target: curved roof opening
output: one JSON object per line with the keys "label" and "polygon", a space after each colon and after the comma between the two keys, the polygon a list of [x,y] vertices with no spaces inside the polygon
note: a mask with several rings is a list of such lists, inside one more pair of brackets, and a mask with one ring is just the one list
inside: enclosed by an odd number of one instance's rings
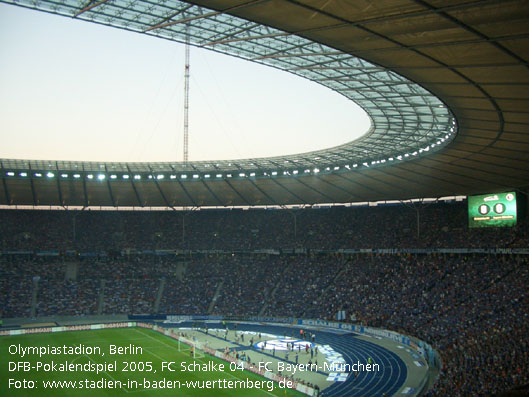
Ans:
{"label": "curved roof opening", "polygon": [[[8,6],[1,5],[1,25],[11,39],[2,42],[2,58],[9,61],[0,64],[0,77],[3,89],[0,93],[0,129],[10,134],[10,139],[3,143],[0,157],[11,158],[130,162],[147,161],[182,161],[183,147],[184,45],[147,36]],[[340,94],[318,84],[283,71],[199,48],[191,48],[191,76],[189,146],[190,160],[195,161],[278,156],[318,150],[345,144],[365,134],[370,126],[369,116],[360,107]]]}

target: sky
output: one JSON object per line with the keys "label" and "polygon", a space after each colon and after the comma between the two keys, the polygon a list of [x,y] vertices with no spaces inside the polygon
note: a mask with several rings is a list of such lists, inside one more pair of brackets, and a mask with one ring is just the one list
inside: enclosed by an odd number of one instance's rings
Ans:
{"label": "sky", "polygon": [[[183,161],[184,70],[184,45],[136,33],[4,4],[0,5],[0,158],[58,160],[133,162],[142,161]],[[327,88],[289,73],[192,46],[190,68],[189,161],[249,158],[292,154],[332,147],[352,140],[364,134],[370,126],[366,113],[351,101]]]}

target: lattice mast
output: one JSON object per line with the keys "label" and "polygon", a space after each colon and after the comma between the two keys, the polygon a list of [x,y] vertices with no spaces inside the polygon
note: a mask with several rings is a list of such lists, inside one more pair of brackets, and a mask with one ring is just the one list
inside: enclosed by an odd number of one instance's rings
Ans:
{"label": "lattice mast", "polygon": [[190,85],[189,87],[190,69],[190,56],[189,33],[189,28],[187,25],[186,30],[185,57],[185,69],[184,96],[184,135],[183,154],[183,158],[184,164],[187,164],[189,156],[188,149],[189,118],[189,93]]}

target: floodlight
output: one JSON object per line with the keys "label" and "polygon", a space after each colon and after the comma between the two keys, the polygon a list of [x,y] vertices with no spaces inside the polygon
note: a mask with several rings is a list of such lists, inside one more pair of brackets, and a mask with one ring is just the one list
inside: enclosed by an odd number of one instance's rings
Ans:
{"label": "floodlight", "polygon": [[103,174],[98,174],[98,178],[97,176],[98,180],[99,180],[101,181],[105,179],[106,176]]}
{"label": "floodlight", "polygon": [[72,176],[76,179],[80,178],[80,174],[75,174]]}
{"label": "floodlight", "polygon": [[89,179],[93,179],[93,175],[92,174],[88,174],[87,177]]}
{"label": "floodlight", "polygon": [[113,174],[111,175],[110,176],[111,179],[116,179],[117,177],[117,175]]}
{"label": "floodlight", "polygon": [[22,177],[27,177],[27,173],[25,172],[21,172],[19,175]]}
{"label": "floodlight", "polygon": [[61,175],[62,178],[67,178],[68,176],[69,175],[64,173],[62,174]]}
{"label": "floodlight", "polygon": [[53,178],[54,177],[54,173],[50,172],[49,172],[45,175],[49,178]]}
{"label": "floodlight", "polygon": [[14,172],[7,172],[7,175],[10,176],[14,176]]}

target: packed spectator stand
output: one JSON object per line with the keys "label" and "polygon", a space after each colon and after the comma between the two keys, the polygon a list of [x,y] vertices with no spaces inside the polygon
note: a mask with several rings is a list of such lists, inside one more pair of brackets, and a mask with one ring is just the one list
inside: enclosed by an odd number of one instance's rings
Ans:
{"label": "packed spectator stand", "polygon": [[440,352],[443,363],[441,374],[430,395],[488,395],[529,383],[529,349],[527,338],[529,331],[529,263],[527,255],[506,253],[430,252],[348,252],[347,249],[379,248],[394,249],[529,248],[529,233],[524,218],[513,228],[469,229],[466,224],[466,205],[463,201],[412,206],[336,207],[318,209],[178,211],[62,211],[0,210],[0,288],[0,305],[3,318],[60,315],[164,313],[185,314],[215,314],[227,316],[271,316],[334,319],[337,312],[343,310],[362,324],[394,330],[417,337],[431,344]]}

